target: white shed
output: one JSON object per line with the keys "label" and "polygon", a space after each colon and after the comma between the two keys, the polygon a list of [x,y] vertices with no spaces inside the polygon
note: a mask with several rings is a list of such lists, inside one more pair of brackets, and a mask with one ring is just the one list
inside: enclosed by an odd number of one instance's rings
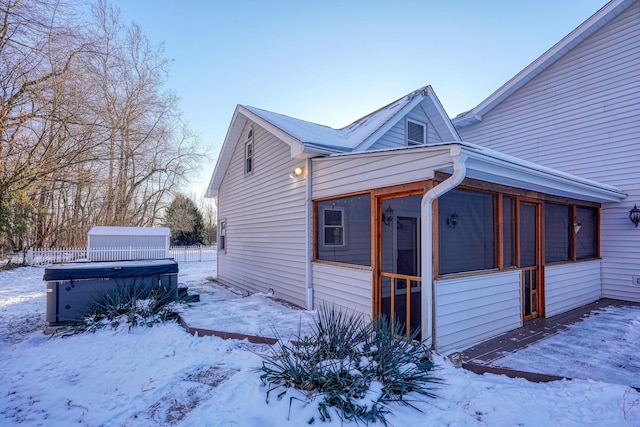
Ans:
{"label": "white shed", "polygon": [[94,226],[88,233],[88,247],[87,254],[90,261],[98,261],[137,260],[147,259],[170,258],[169,252],[171,232],[168,227],[130,227]]}

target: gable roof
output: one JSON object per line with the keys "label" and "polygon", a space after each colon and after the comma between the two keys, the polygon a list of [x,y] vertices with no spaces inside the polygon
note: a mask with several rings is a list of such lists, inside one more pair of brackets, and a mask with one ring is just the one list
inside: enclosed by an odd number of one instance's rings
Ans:
{"label": "gable roof", "polygon": [[435,114],[431,119],[437,131],[444,140],[460,141],[460,138],[431,86],[424,86],[340,129],[333,128],[250,106],[237,105],[206,193],[206,197],[216,197],[219,188],[243,129],[249,119],[290,145],[292,158],[304,158],[366,150],[417,105],[423,103]]}
{"label": "gable roof", "polygon": [[471,110],[460,114],[451,121],[457,127],[465,127],[482,121],[482,117],[542,72],[548,68],[588,37],[619,15],[637,0],[612,0],[588,19],[530,64],[478,105]]}
{"label": "gable roof", "polygon": [[365,150],[416,106],[425,101],[434,106],[438,117],[433,117],[438,133],[443,134],[445,140],[459,141],[460,139],[433,90],[430,86],[426,86],[410,93],[342,128],[337,129],[249,106],[242,107],[294,138],[308,148],[323,148],[330,152],[348,152]]}

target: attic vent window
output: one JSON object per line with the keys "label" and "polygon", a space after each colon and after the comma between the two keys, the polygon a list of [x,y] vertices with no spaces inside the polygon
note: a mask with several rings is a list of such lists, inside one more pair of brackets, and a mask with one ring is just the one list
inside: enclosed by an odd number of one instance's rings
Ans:
{"label": "attic vent window", "polygon": [[418,122],[411,120],[407,120],[407,145],[411,146],[414,145],[422,145],[426,144],[426,124]]}
{"label": "attic vent window", "polygon": [[245,143],[245,155],[244,170],[245,174],[253,173],[253,164],[254,146],[253,133],[253,129],[250,129],[247,136],[247,139]]}

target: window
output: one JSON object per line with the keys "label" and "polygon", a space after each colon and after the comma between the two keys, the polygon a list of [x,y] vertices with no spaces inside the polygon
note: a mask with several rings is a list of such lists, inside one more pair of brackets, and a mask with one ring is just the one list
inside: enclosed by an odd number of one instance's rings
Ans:
{"label": "window", "polygon": [[339,198],[317,202],[316,209],[315,239],[316,243],[316,259],[321,260],[353,264],[367,266],[371,266],[371,198],[369,194]]}
{"label": "window", "polygon": [[407,145],[411,146],[414,145],[422,145],[426,144],[426,124],[415,121],[408,119],[407,122]]}
{"label": "window", "polygon": [[597,231],[598,217],[598,212],[596,208],[576,207],[576,219],[574,229],[575,234],[576,232],[576,259],[583,259],[598,257],[598,235]]}
{"label": "window", "polygon": [[253,130],[254,129],[250,128],[247,136],[247,140],[245,143],[245,159],[244,166],[245,170],[244,171],[246,175],[253,172],[254,163],[253,165],[254,146],[253,135]]}
{"label": "window", "polygon": [[452,190],[439,198],[438,205],[439,255],[439,274],[445,274],[490,269],[497,267],[496,260],[495,195],[492,194],[462,190]]}
{"label": "window", "polygon": [[572,259],[571,235],[571,206],[549,203],[545,203],[544,219],[545,223],[544,227],[545,243],[545,262],[549,263],[553,262],[568,261]]}
{"label": "window", "polygon": [[219,227],[218,242],[218,247],[219,251],[224,252],[226,252],[226,220],[221,220],[220,223]]}
{"label": "window", "polygon": [[344,208],[334,208],[328,207],[323,209],[324,239],[324,246],[344,246]]}

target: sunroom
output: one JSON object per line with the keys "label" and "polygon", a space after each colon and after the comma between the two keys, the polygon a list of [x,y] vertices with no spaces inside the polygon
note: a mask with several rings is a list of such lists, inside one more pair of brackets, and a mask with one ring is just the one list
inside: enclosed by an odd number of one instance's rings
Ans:
{"label": "sunroom", "polygon": [[536,317],[548,317],[596,300],[600,297],[599,211],[603,203],[618,203],[626,195],[616,188],[560,172],[467,143],[440,143],[427,146],[316,158],[312,161],[313,235],[312,287],[315,303],[328,302],[376,316],[382,314],[405,326],[407,332],[421,330],[421,337],[441,352],[457,351],[517,327]]}

